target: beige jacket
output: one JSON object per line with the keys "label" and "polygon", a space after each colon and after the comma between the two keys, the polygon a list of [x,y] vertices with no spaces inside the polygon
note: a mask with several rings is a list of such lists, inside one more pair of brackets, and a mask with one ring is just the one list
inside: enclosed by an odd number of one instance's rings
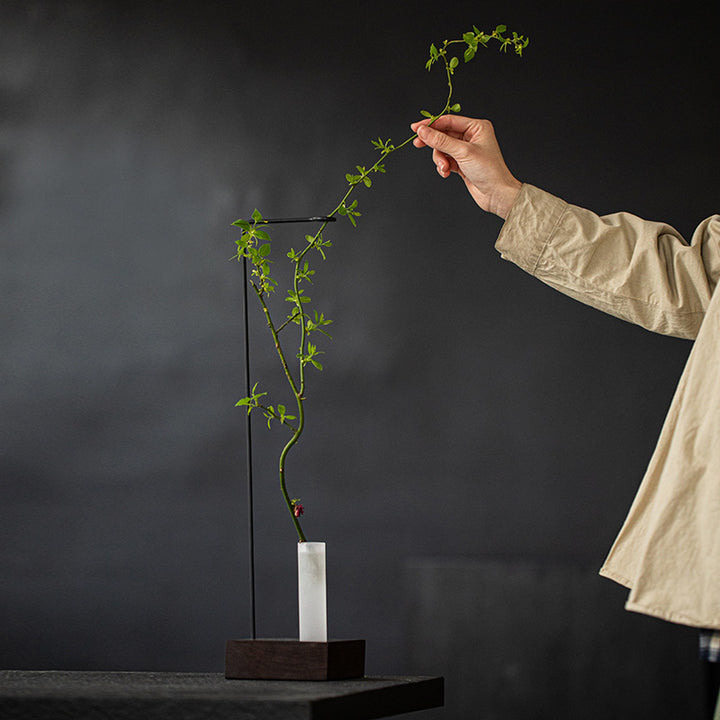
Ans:
{"label": "beige jacket", "polygon": [[526,184],[521,190],[495,245],[501,255],[561,292],[608,313],[660,333],[695,340],[652,459],[623,526],[600,573],[631,589],[626,608],[684,625],[720,629],[720,292],[712,294],[720,276],[720,215],[711,216],[696,229],[689,245],[674,229],[665,224],[645,221],[625,212],[601,217]]}

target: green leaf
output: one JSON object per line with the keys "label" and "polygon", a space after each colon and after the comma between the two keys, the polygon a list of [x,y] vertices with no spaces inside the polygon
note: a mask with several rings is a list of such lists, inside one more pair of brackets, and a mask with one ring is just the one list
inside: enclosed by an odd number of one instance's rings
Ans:
{"label": "green leaf", "polygon": [[258,248],[258,252],[261,257],[266,257],[270,254],[271,250],[271,246],[268,242]]}
{"label": "green leaf", "polygon": [[372,183],[370,178],[366,176],[366,177],[363,178],[363,181],[366,186],[367,187],[371,187],[371,185]]}
{"label": "green leaf", "polygon": [[263,240],[270,241],[271,239],[270,235],[266,232],[262,230],[258,229],[254,229],[254,236],[261,240]]}
{"label": "green leaf", "polygon": [[451,70],[453,70],[458,67],[459,63],[459,61],[457,57],[452,57],[452,58],[449,64]]}
{"label": "green leaf", "polygon": [[237,226],[238,226],[244,230],[249,231],[251,227],[251,225],[248,221],[240,219],[238,219],[232,223],[232,225]]}
{"label": "green leaf", "polygon": [[429,111],[425,110],[421,110],[420,113],[423,116],[428,118],[432,118],[434,116]]}
{"label": "green leaf", "polygon": [[449,108],[451,112],[457,113],[461,111],[461,106],[459,103],[455,103]]}
{"label": "green leaf", "polygon": [[476,52],[475,48],[471,47],[469,47],[465,50],[464,55],[464,60],[466,63],[473,59],[474,55],[475,57]]}
{"label": "green leaf", "polygon": [[253,387],[251,396],[245,397],[238,401],[235,406],[237,407],[242,406],[246,406],[248,409],[248,414],[250,414],[253,408],[258,407],[258,400],[267,394],[266,392],[258,393],[257,390],[258,382]]}
{"label": "green leaf", "polygon": [[263,218],[262,215],[258,209],[255,209],[252,214],[252,218],[255,223],[261,222]]}

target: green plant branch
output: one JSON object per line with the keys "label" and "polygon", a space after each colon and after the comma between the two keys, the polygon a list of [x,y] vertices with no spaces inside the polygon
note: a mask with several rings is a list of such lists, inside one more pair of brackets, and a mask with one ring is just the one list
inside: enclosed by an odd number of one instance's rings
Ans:
{"label": "green plant branch", "polygon": [[[292,436],[283,448],[279,460],[279,477],[281,492],[289,511],[300,542],[305,542],[306,538],[298,518],[295,513],[294,505],[287,491],[285,467],[287,457],[291,449],[299,440],[304,430],[305,418],[303,393],[304,389],[304,366],[300,363],[300,382],[298,387],[293,376],[283,350],[273,321],[262,291],[255,283],[251,283],[261,303],[269,329],[275,343],[275,348],[298,407],[298,424],[294,427],[277,415],[271,406],[263,406],[257,403],[252,406],[264,409],[269,425],[272,418],[276,418],[292,430]],[[295,278],[296,293],[298,286],[296,273]],[[301,347],[304,346],[304,332]],[[302,307],[298,308],[302,314]]]}
{"label": "green plant branch", "polygon": [[[287,255],[293,263],[292,290],[286,298],[294,307],[287,319],[279,326],[274,325],[266,299],[278,284],[270,275],[270,237],[263,228],[263,219],[260,211],[254,210],[251,221],[239,220],[232,223],[242,230],[238,245],[237,259],[247,258],[253,265],[252,275],[257,279],[251,283],[260,302],[286,378],[297,407],[297,418],[286,414],[285,407],[260,404],[259,399],[267,394],[257,391],[256,383],[251,395],[240,400],[237,405],[247,407],[248,412],[259,407],[264,413],[269,426],[274,419],[290,429],[291,437],[282,449],[279,459],[279,475],[281,491],[301,543],[306,541],[298,516],[303,509],[289,496],[286,485],[286,461],[291,450],[299,442],[305,427],[306,366],[310,364],[322,371],[322,366],[316,358],[320,352],[309,340],[310,334],[330,322],[315,310],[315,321],[311,319],[303,307],[311,301],[300,285],[314,273],[305,259],[310,250],[315,249],[325,258],[324,248],[331,245],[322,236],[330,220],[324,220],[315,235],[305,235],[306,245],[298,254],[292,249]],[[499,25],[490,33],[486,33],[473,26],[472,32],[464,33],[462,39],[445,40],[439,48],[432,43],[426,69],[430,70],[434,64],[441,61],[445,70],[448,92],[443,109],[435,115],[423,109],[420,113],[432,123],[444,114],[460,112],[460,105],[453,102],[453,76],[460,63],[458,57],[449,54],[450,46],[465,45],[463,58],[466,63],[473,59],[479,47],[486,47],[491,40],[499,42],[501,52],[511,47],[517,55],[521,55],[529,40],[513,32],[511,37],[505,36],[506,26]],[[336,206],[326,217],[332,219],[339,215],[347,217],[354,227],[361,214],[357,208],[357,200],[347,204],[353,192],[361,184],[369,188],[372,184],[371,174],[385,171],[384,160],[413,141],[418,135],[413,134],[397,146],[386,140],[372,141],[375,148],[380,151],[380,157],[370,167],[356,166],[357,174],[346,173],[347,189]],[[279,333],[292,323],[299,325],[297,380],[293,374],[279,339]],[[298,420],[296,425],[290,424],[289,419]]]}
{"label": "green plant branch", "polygon": [[298,312],[293,312],[282,325],[279,326],[276,330],[278,336],[280,332],[291,323],[295,321],[298,316]]}
{"label": "green plant branch", "polygon": [[298,442],[302,434],[304,427],[304,410],[303,403],[299,396],[295,396],[298,401],[299,423],[292,436],[282,450],[279,460],[279,475],[281,491],[291,515],[291,517],[297,533],[299,542],[305,542],[306,538],[303,531],[298,517],[295,512],[294,504],[287,491],[285,470],[287,457],[290,451]]}
{"label": "green plant branch", "polygon": [[268,307],[265,300],[264,295],[254,283],[251,283],[261,303],[268,327],[274,340],[276,351],[279,357],[283,369],[293,394],[297,395],[298,391],[294,376],[293,376],[281,345],[277,330],[276,330]]}

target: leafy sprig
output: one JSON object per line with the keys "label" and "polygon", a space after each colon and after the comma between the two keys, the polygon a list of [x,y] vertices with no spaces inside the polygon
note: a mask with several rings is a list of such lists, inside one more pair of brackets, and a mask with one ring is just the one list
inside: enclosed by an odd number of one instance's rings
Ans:
{"label": "leafy sprig", "polygon": [[[305,245],[299,250],[293,248],[286,254],[293,267],[292,284],[285,299],[292,307],[284,321],[278,325],[273,319],[267,302],[279,283],[271,276],[271,239],[260,211],[255,208],[250,220],[237,220],[232,224],[242,231],[236,242],[238,260],[247,260],[251,266],[250,283],[260,303],[290,390],[297,408],[297,415],[290,415],[285,405],[265,405],[262,399],[268,395],[255,384],[249,396],[237,401],[236,406],[246,407],[249,414],[256,408],[263,413],[270,428],[274,420],[290,429],[291,437],[282,449],[279,460],[279,478],[282,493],[301,543],[306,539],[298,519],[304,511],[297,498],[290,498],[286,486],[286,462],[289,452],[299,441],[305,426],[306,369],[309,365],[320,372],[324,369],[318,357],[322,352],[310,339],[316,331],[330,337],[324,328],[332,322],[316,309],[311,316],[308,309],[312,299],[306,294],[304,284],[311,284],[315,273],[308,256],[311,251],[317,251],[323,260],[331,243],[322,236],[329,221],[325,220],[314,235],[305,235]],[[421,109],[420,114],[434,122],[442,115],[461,112],[461,105],[453,100],[453,79],[461,61],[453,52],[456,45],[463,45],[463,62],[471,62],[480,47],[487,47],[491,41],[499,43],[499,49],[505,53],[510,47],[520,57],[530,41],[514,32],[508,37],[506,25],[499,25],[491,32],[481,31],[475,26],[460,39],[446,40],[440,45],[431,44],[428,59],[425,66],[428,71],[436,64],[441,63],[445,70],[448,92],[443,108],[437,114]],[[334,209],[327,214],[327,218],[346,217],[355,228],[360,214],[357,199],[349,200],[357,186],[372,187],[374,173],[385,173],[385,159],[416,139],[415,133],[396,146],[390,138],[373,140],[372,145],[381,155],[370,167],[356,165],[355,171],[345,174],[346,191]],[[280,341],[280,334],[292,324],[297,328],[295,361],[292,366]]]}

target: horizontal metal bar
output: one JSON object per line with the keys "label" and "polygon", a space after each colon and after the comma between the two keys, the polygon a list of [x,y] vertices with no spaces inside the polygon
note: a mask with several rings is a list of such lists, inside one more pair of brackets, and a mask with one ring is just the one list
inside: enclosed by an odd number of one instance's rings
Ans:
{"label": "horizontal metal bar", "polygon": [[336,221],[336,217],[324,216],[313,216],[311,217],[299,217],[277,218],[263,218],[260,224],[290,223],[319,222],[332,222]]}

